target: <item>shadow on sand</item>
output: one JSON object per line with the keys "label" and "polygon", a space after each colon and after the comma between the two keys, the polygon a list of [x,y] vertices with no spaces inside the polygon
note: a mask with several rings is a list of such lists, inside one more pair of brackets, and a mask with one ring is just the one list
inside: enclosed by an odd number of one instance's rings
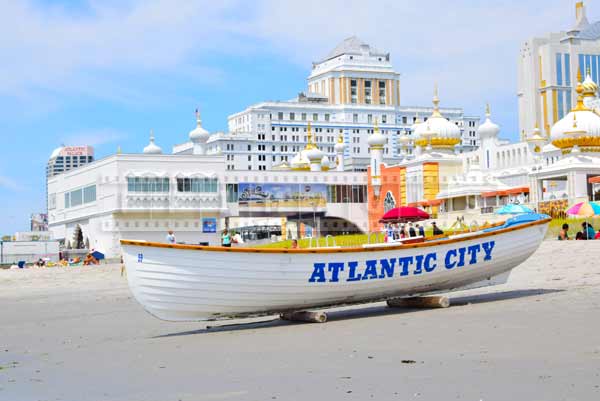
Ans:
{"label": "shadow on sand", "polygon": [[[191,335],[259,329],[265,329],[291,325],[306,324],[302,322],[292,322],[279,319],[279,316],[265,316],[264,320],[257,321],[255,317],[249,322],[245,322],[244,319],[235,319],[228,323],[221,321],[210,322],[204,329],[193,330],[159,335],[152,338],[164,338]],[[397,315],[422,311],[422,309],[410,308],[390,308],[383,304],[379,303],[376,305],[370,306],[363,304],[351,308],[345,307],[342,309],[331,309],[327,310],[328,322],[337,321],[366,318],[389,315]],[[458,307],[473,304],[477,304],[515,299],[542,295],[565,291],[557,289],[529,289],[525,290],[514,290],[501,292],[462,296],[454,297],[450,297],[451,307]]]}

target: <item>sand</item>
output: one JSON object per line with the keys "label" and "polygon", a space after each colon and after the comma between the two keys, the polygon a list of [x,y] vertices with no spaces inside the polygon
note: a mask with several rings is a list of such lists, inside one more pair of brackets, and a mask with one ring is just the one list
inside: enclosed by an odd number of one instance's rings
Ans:
{"label": "sand", "polygon": [[600,242],[570,242],[546,241],[531,259],[515,270],[507,285],[451,294],[452,308],[433,310],[390,310],[381,303],[333,310],[326,324],[289,323],[269,318],[212,323],[171,323],[152,318],[133,300],[118,265],[105,265],[101,267],[0,270],[0,400],[13,401],[44,400],[116,400],[120,401],[223,400],[600,400]]}

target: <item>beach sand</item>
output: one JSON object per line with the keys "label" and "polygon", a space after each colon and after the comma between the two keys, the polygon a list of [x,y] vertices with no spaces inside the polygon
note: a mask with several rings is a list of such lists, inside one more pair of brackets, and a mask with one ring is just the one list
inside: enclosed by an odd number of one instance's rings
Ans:
{"label": "beach sand", "polygon": [[289,323],[270,318],[207,323],[165,323],[148,315],[132,298],[118,264],[95,267],[0,270],[0,400],[13,401],[44,400],[190,401],[197,400],[600,400],[600,242],[570,242],[546,241],[532,258],[516,269],[506,285],[451,294],[452,308],[432,310],[388,309],[381,303],[333,310],[326,324]]}

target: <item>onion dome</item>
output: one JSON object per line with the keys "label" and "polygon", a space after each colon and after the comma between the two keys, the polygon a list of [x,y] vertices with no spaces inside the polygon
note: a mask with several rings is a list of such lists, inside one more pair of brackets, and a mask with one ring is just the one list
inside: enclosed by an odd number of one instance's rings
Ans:
{"label": "onion dome", "polygon": [[500,127],[489,119],[491,116],[489,104],[486,107],[486,119],[484,123],[480,125],[477,131],[478,134],[481,139],[492,138],[496,138],[500,131]]}
{"label": "onion dome", "polygon": [[339,154],[343,153],[345,149],[345,145],[344,143],[343,136],[340,134],[338,138],[338,140],[334,147],[335,152]]}
{"label": "onion dome", "polygon": [[151,130],[150,133],[150,141],[148,145],[143,149],[143,153],[146,154],[162,154],[162,150],[160,147],[155,144],[153,130]]}
{"label": "onion dome", "polygon": [[384,145],[387,144],[387,137],[380,133],[377,120],[376,119],[374,129],[374,133],[369,136],[367,140],[368,145],[372,149],[383,149]]}
{"label": "onion dome", "polygon": [[582,82],[583,92],[583,97],[595,97],[598,89],[598,85],[592,80],[589,69],[588,69],[585,80]]}
{"label": "onion dome", "polygon": [[406,147],[410,146],[411,138],[405,131],[399,138],[399,142],[400,146],[405,147]]}
{"label": "onion dome", "polygon": [[419,124],[415,131],[415,145],[420,146],[429,146],[436,148],[447,148],[452,149],[461,142],[461,133],[459,128],[453,123],[447,120],[439,111],[439,101],[437,86],[436,86],[433,99],[434,110],[431,116],[427,119],[426,123]]}
{"label": "onion dome", "polygon": [[551,130],[551,136],[552,144],[558,148],[562,149],[563,153],[569,153],[574,147],[579,148],[585,152],[600,152],[600,116],[584,105],[584,97],[594,96],[594,91],[598,89],[595,83],[592,86],[589,81],[594,82],[586,76],[587,85],[585,88],[581,80],[581,73],[579,70],[578,77],[578,83],[576,90],[578,95],[576,107],[554,125]]}
{"label": "onion dome", "polygon": [[189,132],[189,137],[190,141],[194,143],[206,143],[208,140],[210,135],[208,131],[204,129],[201,125],[201,121],[200,114],[198,110],[196,110],[196,116],[197,124],[196,128]]}
{"label": "onion dome", "polygon": [[319,149],[316,146],[312,148],[307,150],[305,154],[308,159],[310,163],[321,163],[322,160],[324,156],[324,153]]}
{"label": "onion dome", "polygon": [[309,170],[310,168],[310,162],[308,158],[306,156],[306,150],[303,150],[299,152],[291,159],[290,163],[290,167],[294,170]]}
{"label": "onion dome", "polygon": [[322,171],[326,171],[330,169],[331,165],[330,166],[330,161],[327,155],[324,155],[321,160],[321,169]]}

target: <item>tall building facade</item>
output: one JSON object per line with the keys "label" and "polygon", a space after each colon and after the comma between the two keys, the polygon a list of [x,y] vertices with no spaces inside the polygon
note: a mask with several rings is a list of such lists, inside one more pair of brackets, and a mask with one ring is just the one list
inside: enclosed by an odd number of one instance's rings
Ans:
{"label": "tall building facade", "polygon": [[551,126],[564,117],[571,109],[575,102],[577,95],[573,89],[577,82],[578,70],[584,75],[589,74],[594,81],[598,82],[600,78],[600,21],[590,24],[587,18],[584,2],[576,2],[575,11],[575,22],[573,27],[566,31],[549,33],[544,36],[531,38],[525,41],[521,47],[518,62],[518,90],[519,124],[522,141],[537,125],[544,135],[549,138]]}
{"label": "tall building facade", "polygon": [[[400,106],[400,74],[395,71],[390,61],[390,55],[374,48],[354,36],[343,41],[324,58],[313,64],[308,80],[308,88],[292,100],[258,103],[230,116],[228,120],[228,133],[214,133],[207,142],[208,153],[221,153],[225,155],[228,170],[270,170],[290,162],[296,153],[305,147],[308,141],[307,124],[311,123],[316,144],[332,163],[336,160],[335,145],[341,139],[345,145],[345,170],[366,171],[369,164],[368,136],[373,133],[377,124],[388,140],[383,152],[384,161],[389,163],[396,162],[413,153],[414,146],[409,142],[401,143],[399,139],[405,135],[410,137],[413,133],[413,124],[427,119],[434,110],[430,107]],[[477,129],[480,117],[466,116],[461,108],[441,108],[444,115],[461,130],[462,140],[456,151],[470,151],[478,146]],[[174,153],[191,153],[191,142],[175,146]]]}
{"label": "tall building facade", "polygon": [[[46,169],[46,189],[48,189],[48,180],[52,177],[66,172],[87,164],[94,161],[94,149],[90,146],[65,146],[63,145],[53,151],[48,161]],[[47,196],[46,205],[51,207],[56,204],[56,199],[48,196],[48,191],[46,191]]]}

